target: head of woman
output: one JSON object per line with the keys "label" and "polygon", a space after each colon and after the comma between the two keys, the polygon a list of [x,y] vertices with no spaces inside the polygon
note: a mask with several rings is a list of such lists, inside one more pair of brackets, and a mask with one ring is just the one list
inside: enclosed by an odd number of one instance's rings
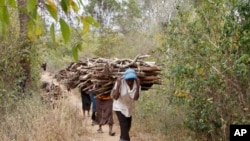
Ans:
{"label": "head of woman", "polygon": [[124,73],[123,77],[126,82],[131,89],[133,88],[134,81],[137,77],[136,73],[134,69],[129,69],[131,68],[127,69]]}

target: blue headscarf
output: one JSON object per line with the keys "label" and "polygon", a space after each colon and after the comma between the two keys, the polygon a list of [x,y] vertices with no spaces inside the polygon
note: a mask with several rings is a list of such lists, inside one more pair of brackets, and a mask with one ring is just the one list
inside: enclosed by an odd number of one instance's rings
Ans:
{"label": "blue headscarf", "polygon": [[127,69],[124,73],[123,77],[125,80],[132,79],[136,79],[137,78],[136,73],[134,69],[129,69],[131,68]]}

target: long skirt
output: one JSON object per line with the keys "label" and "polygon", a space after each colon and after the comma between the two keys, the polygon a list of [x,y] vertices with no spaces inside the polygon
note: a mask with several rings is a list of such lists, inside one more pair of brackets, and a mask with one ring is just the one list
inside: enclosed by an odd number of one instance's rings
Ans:
{"label": "long skirt", "polygon": [[114,124],[113,117],[113,113],[112,109],[113,101],[112,99],[108,100],[101,100],[97,98],[96,101],[97,99],[96,103],[97,117],[97,121],[99,125],[106,125],[104,124],[112,125]]}

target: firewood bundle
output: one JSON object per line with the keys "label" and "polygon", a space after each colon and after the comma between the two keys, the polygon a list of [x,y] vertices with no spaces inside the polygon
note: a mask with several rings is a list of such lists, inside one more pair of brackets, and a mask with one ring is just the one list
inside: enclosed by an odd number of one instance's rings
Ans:
{"label": "firewood bundle", "polygon": [[54,77],[60,82],[71,88],[78,88],[84,91],[93,91],[96,95],[103,94],[110,94],[115,82],[118,77],[122,77],[124,72],[127,68],[131,68],[136,71],[137,75],[141,82],[141,86],[142,90],[147,90],[151,88],[153,84],[161,84],[161,80],[160,73],[161,69],[153,62],[146,62],[142,60],[145,58],[150,56],[146,55],[142,56],[137,56],[134,60],[128,59],[119,59],[115,58],[111,59],[99,58],[86,58],[78,63],[74,62],[70,64],[67,68],[58,72]]}

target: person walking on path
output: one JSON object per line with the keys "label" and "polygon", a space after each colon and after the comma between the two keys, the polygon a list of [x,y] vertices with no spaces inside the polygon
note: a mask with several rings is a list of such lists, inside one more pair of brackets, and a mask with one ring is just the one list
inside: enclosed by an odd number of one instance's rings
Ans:
{"label": "person walking on path", "polygon": [[113,113],[112,109],[113,101],[111,97],[110,98],[110,94],[105,94],[101,95],[98,95],[96,101],[97,99],[96,103],[97,113],[97,119],[99,127],[98,132],[99,133],[103,133],[102,126],[106,124],[110,125],[109,126],[109,134],[110,136],[114,136],[115,134],[115,132],[113,132],[113,126],[114,122],[113,117]]}
{"label": "person walking on path", "polygon": [[92,125],[93,127],[96,123],[97,125],[97,119],[96,114],[97,116],[96,107],[96,100],[95,96],[93,92],[89,92],[90,97],[92,105],[92,113],[91,117],[92,121]]}
{"label": "person walking on path", "polygon": [[130,131],[132,121],[132,117],[134,108],[134,101],[138,100],[139,96],[139,94],[141,91],[140,81],[137,77],[136,73],[134,69],[127,69],[124,73],[123,77],[121,78],[117,78],[117,80],[113,88],[111,93],[111,97],[114,99],[113,106],[113,111],[115,111],[120,125],[120,130],[121,132],[120,137],[120,141],[130,141],[129,131]]}
{"label": "person walking on path", "polygon": [[85,90],[84,92],[82,88],[81,91],[82,106],[83,118],[87,117],[86,116],[87,113],[87,116],[90,116],[89,110],[90,111],[91,102],[90,95],[88,93],[87,94]]}

